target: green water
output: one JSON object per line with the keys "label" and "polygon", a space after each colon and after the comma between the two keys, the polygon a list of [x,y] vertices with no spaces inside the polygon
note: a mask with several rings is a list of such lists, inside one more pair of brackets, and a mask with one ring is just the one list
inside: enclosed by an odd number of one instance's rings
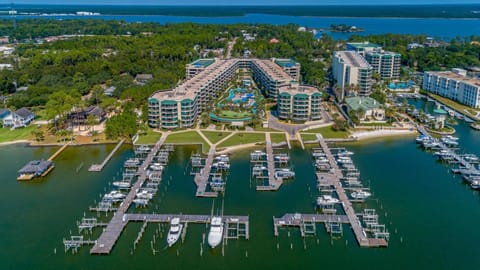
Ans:
{"label": "green water", "polygon": [[[128,146],[124,146],[101,173],[87,172],[88,165],[102,160],[113,146],[70,147],[56,159],[56,169],[43,180],[31,182],[16,182],[16,171],[29,159],[47,157],[57,148],[33,148],[22,145],[4,146],[0,148],[0,159],[2,163],[0,207],[2,215],[0,219],[0,269],[127,269],[145,267],[179,269],[259,269],[316,268],[355,269],[477,269],[476,257],[480,238],[480,195],[449,173],[447,167],[435,161],[432,155],[417,148],[412,137],[374,141],[346,146],[355,152],[354,161],[361,171],[365,185],[370,186],[376,200],[368,201],[368,207],[376,208],[391,234],[390,246],[385,249],[367,249],[359,248],[348,226],[344,226],[344,237],[331,240],[321,225],[317,226],[317,236],[302,239],[297,229],[282,229],[278,238],[273,237],[272,217],[291,212],[313,212],[313,201],[316,196],[314,171],[309,151],[305,151],[296,146],[290,152],[297,177],[281,187],[280,191],[273,193],[256,192],[250,185],[248,151],[234,153],[224,201],[225,214],[250,215],[250,240],[229,240],[223,255],[220,248],[212,251],[204,243],[201,257],[202,234],[209,232],[205,225],[189,225],[185,242],[176,244],[173,248],[165,249],[165,239],[157,239],[153,247],[160,252],[153,256],[150,243],[158,224],[151,224],[132,255],[132,246],[142,224],[129,224],[109,256],[90,256],[88,247],[81,248],[78,254],[64,253],[62,239],[72,234],[77,235],[76,222],[84,215],[97,216],[87,210],[104,190],[109,190],[109,183],[118,173],[124,159],[133,154]],[[185,169],[190,153],[198,150],[198,147],[177,147],[165,173],[161,188],[149,209],[132,211],[140,212],[209,214],[212,207],[212,199],[198,199],[194,197],[195,186],[192,178]],[[470,129],[464,122],[456,127],[462,148],[480,155],[479,133]],[[221,208],[222,199],[215,199],[215,211]],[[96,238],[100,232],[98,228],[91,236],[86,233],[85,238]],[[75,172],[83,161],[83,168]]]}

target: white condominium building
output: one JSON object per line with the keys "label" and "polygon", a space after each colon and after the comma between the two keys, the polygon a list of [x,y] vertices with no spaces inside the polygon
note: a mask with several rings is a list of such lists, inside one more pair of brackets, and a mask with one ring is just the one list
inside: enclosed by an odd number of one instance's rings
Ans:
{"label": "white condominium building", "polygon": [[365,57],[368,63],[372,66],[373,72],[380,74],[380,78],[383,80],[390,79],[396,80],[399,79],[400,75],[401,58],[401,54],[393,52],[385,51],[381,49],[374,49],[374,50],[366,52]]}
{"label": "white condominium building", "polygon": [[427,91],[450,99],[474,108],[480,108],[480,79],[471,78],[466,76],[466,71],[461,69],[452,69],[452,71],[434,72],[424,72],[423,89]]}
{"label": "white condominium building", "polygon": [[332,66],[332,72],[337,84],[341,89],[341,93],[340,100],[343,100],[345,93],[345,89],[352,88],[358,88],[358,95],[365,96],[371,94],[371,84],[372,66],[360,55],[356,52],[352,51],[336,51],[334,55]]}

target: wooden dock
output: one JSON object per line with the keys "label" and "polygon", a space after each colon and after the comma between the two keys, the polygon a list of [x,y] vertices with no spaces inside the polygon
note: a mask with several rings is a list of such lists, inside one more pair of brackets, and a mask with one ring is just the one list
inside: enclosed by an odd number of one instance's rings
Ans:
{"label": "wooden dock", "polygon": [[123,218],[128,209],[135,198],[137,190],[143,185],[147,178],[147,169],[155,156],[159,151],[161,146],[163,145],[169,133],[164,133],[154,147],[150,152],[138,170],[139,177],[124,200],[120,205],[111,220],[90,251],[91,254],[109,254],[127,223]]}
{"label": "wooden dock", "polygon": [[209,151],[208,156],[206,160],[204,168],[198,173],[195,174],[194,181],[197,187],[196,196],[199,197],[218,197],[218,193],[216,192],[208,192],[206,191],[211,170],[212,165],[215,157],[216,149],[214,145],[212,145]]}
{"label": "wooden dock", "polygon": [[268,170],[268,179],[269,185],[267,186],[257,186],[256,189],[258,191],[277,191],[283,183],[283,180],[280,178],[276,179],[275,176],[275,164],[274,160],[273,149],[271,141],[270,133],[267,132],[266,134],[265,132],[266,142],[267,166]]}
{"label": "wooden dock", "polygon": [[67,146],[71,144],[71,142],[69,142],[65,144],[52,155],[48,158],[48,161],[52,161],[62,152],[67,148]]}
{"label": "wooden dock", "polygon": [[88,171],[93,172],[99,172],[103,170],[103,169],[106,165],[111,159],[116,152],[117,152],[120,147],[125,141],[125,139],[122,139],[109,154],[104,160],[101,164],[93,164],[89,167]]}
{"label": "wooden dock", "polygon": [[325,141],[321,135],[317,133],[317,139],[321,147],[327,158],[332,169],[331,173],[323,174],[326,177],[322,178],[327,181],[332,183],[338,196],[344,211],[347,217],[353,231],[356,239],[358,243],[361,247],[383,247],[388,246],[388,242],[384,239],[375,239],[374,241],[367,237],[358,217],[355,213],[354,209],[350,200],[349,200],[344,188],[342,186],[340,179],[343,177],[341,169],[338,166],[334,157]]}

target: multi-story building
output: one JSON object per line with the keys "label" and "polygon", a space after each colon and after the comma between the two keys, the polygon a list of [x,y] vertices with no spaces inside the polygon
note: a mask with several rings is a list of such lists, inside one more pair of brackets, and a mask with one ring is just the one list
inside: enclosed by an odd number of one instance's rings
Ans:
{"label": "multi-story building", "polygon": [[350,51],[354,51],[361,55],[361,56],[365,57],[366,53],[376,50],[381,49],[381,46],[377,44],[371,43],[367,41],[363,41],[365,42],[355,42],[347,43],[346,46],[346,50]]}
{"label": "multi-story building", "polygon": [[434,72],[425,72],[423,80],[423,89],[427,91],[447,98],[471,107],[478,108],[480,107],[480,79],[477,79],[468,77],[466,71],[461,69],[453,69],[452,71]]}
{"label": "multi-story building", "polygon": [[148,122],[151,127],[162,128],[190,127],[194,125],[200,113],[208,109],[211,101],[219,96],[221,92],[225,90],[230,82],[236,77],[239,69],[249,69],[255,82],[268,98],[276,99],[280,88],[289,85],[295,79],[285,72],[283,68],[271,60],[259,59],[241,59],[234,58],[221,60],[219,59],[208,60],[200,59],[193,63],[206,63],[201,69],[197,69],[191,64],[187,65],[187,80],[172,89],[163,91],[158,91],[149,98],[149,118]]}
{"label": "multi-story building", "polygon": [[277,108],[278,116],[280,119],[296,121],[313,121],[321,119],[321,106],[322,96],[318,88],[311,86],[301,85],[297,82],[292,82],[290,85],[284,86],[279,89],[279,93],[277,97]]}
{"label": "multi-story building", "polygon": [[186,79],[189,79],[201,72],[205,70],[208,66],[215,62],[215,59],[211,58],[206,58],[204,59],[199,59],[189,64],[187,64],[186,69]]}
{"label": "multi-story building", "polygon": [[365,53],[365,58],[372,67],[372,71],[379,74],[382,80],[393,79],[399,79],[400,73],[401,58],[401,54],[393,52],[385,51],[381,49],[375,49]]}
{"label": "multi-story building", "polygon": [[272,61],[276,63],[278,65],[288,74],[295,80],[299,82],[300,82],[300,75],[301,67],[300,63],[297,62],[291,59],[279,59],[273,58]]}
{"label": "multi-story building", "polygon": [[341,91],[339,98],[341,101],[344,98],[346,89],[357,88],[358,95],[365,96],[371,94],[371,84],[372,66],[358,53],[351,51],[336,51],[334,55],[332,66],[332,72],[338,86],[340,87]]}

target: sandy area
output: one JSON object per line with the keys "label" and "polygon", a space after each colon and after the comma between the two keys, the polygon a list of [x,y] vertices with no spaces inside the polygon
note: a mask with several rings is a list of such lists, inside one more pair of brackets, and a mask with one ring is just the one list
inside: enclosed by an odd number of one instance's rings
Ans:
{"label": "sandy area", "polygon": [[354,138],[358,140],[362,140],[375,138],[386,137],[394,136],[409,135],[415,134],[417,132],[414,130],[388,130],[386,129],[384,130],[364,131],[360,132],[356,132],[351,134],[350,137]]}

